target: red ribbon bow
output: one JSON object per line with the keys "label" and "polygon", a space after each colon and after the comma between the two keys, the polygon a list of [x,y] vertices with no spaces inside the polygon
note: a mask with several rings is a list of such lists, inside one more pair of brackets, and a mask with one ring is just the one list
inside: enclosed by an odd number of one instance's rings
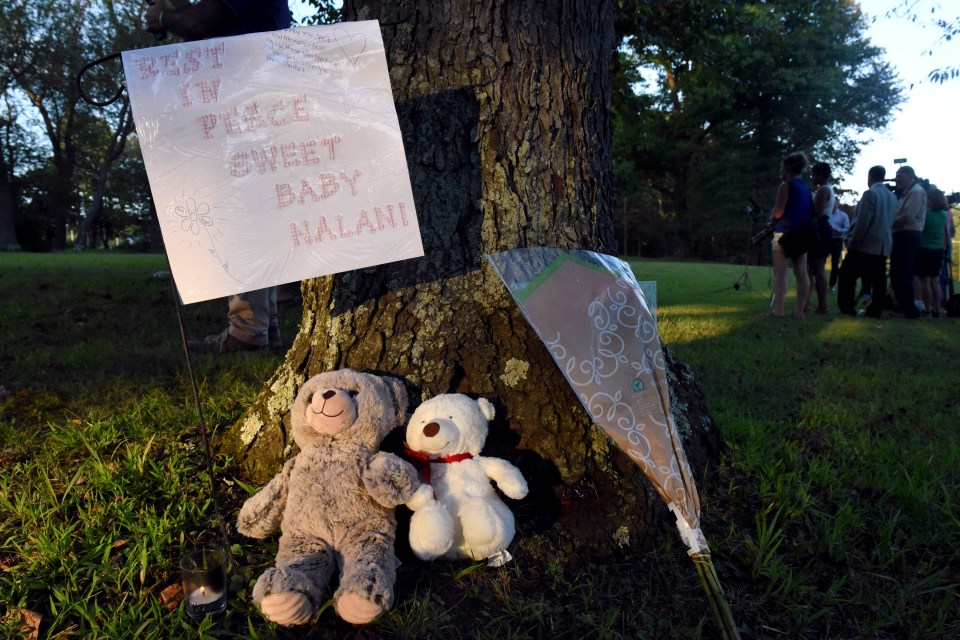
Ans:
{"label": "red ribbon bow", "polygon": [[409,459],[420,475],[421,479],[424,484],[431,484],[431,476],[430,465],[433,463],[451,463],[473,458],[472,454],[468,453],[462,453],[432,458],[426,453],[412,450],[409,445],[405,445],[406,454]]}

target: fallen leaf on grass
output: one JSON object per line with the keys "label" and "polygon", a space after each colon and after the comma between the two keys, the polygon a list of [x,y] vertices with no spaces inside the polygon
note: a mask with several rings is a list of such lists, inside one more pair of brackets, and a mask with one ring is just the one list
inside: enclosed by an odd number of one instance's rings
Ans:
{"label": "fallen leaf on grass", "polygon": [[162,606],[167,610],[172,610],[178,607],[183,598],[183,591],[180,583],[173,583],[162,590],[159,596],[159,600]]}
{"label": "fallen leaf on grass", "polygon": [[22,624],[20,631],[24,634],[24,638],[31,640],[36,640],[39,636],[39,627],[41,623],[41,615],[30,610],[24,609],[9,610],[3,618],[3,622],[8,622],[17,617]]}

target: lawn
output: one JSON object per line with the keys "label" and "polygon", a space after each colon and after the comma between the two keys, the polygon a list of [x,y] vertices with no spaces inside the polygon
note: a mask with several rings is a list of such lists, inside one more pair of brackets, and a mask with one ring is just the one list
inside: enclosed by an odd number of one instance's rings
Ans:
{"label": "lawn", "polygon": [[[499,571],[471,564],[438,563],[431,573],[400,567],[396,610],[367,629],[355,630],[326,612],[308,628],[289,632],[266,622],[249,604],[249,583],[271,560],[276,544],[231,538],[238,561],[227,615],[197,624],[168,596],[177,590],[176,559],[195,546],[220,544],[191,391],[183,360],[166,262],[159,256],[94,252],[82,254],[0,254],[0,637],[21,637],[39,614],[39,637],[464,638],[711,638],[716,634],[693,571],[671,531],[650,554],[572,572],[559,561],[533,566],[520,539],[514,563]],[[801,321],[768,318],[770,268],[751,267],[747,283],[736,265],[638,260],[632,264],[640,280],[656,280],[660,335],[668,347],[693,368],[727,444],[720,466],[700,488],[706,536],[744,638],[960,638],[958,493],[960,489],[960,405],[954,397],[960,366],[960,322],[950,319],[907,321],[890,316],[878,321],[827,315]],[[193,360],[208,423],[214,428],[237,419],[281,358],[267,353]],[[225,304],[216,301],[185,307],[184,320],[192,337],[219,330]],[[218,459],[213,471],[230,509],[247,495],[228,460]],[[281,309],[284,334],[292,338],[300,314],[295,299]]]}

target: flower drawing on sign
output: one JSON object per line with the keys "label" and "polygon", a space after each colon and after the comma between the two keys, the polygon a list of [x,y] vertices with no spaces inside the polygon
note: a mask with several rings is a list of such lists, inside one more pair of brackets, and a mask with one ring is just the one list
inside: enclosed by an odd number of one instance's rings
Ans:
{"label": "flower drawing on sign", "polygon": [[235,282],[246,285],[244,281],[232,273],[228,261],[222,257],[218,248],[218,242],[223,241],[224,232],[222,217],[215,217],[214,208],[208,203],[209,194],[194,192],[193,196],[182,193],[168,204],[166,224],[177,227],[184,233],[178,237],[178,242],[191,252],[205,250],[219,265],[222,270]]}
{"label": "flower drawing on sign", "polygon": [[193,198],[189,198],[184,205],[177,206],[175,210],[181,220],[180,225],[183,230],[191,232],[194,236],[199,235],[201,229],[201,225],[209,227],[214,224],[210,214],[210,207],[206,202],[197,203]]}

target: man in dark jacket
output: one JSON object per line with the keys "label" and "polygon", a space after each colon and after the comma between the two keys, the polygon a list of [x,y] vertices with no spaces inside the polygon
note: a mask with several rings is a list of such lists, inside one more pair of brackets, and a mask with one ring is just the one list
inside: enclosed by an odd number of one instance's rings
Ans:
{"label": "man in dark jacket", "polygon": [[849,233],[848,250],[841,266],[838,287],[838,307],[843,314],[855,315],[855,292],[858,279],[864,277],[870,284],[873,296],[865,314],[872,317],[880,317],[883,307],[883,300],[886,289],[886,260],[892,249],[892,225],[897,209],[897,199],[884,183],[885,167],[875,166],[868,171],[868,190],[864,192],[856,209]]}

